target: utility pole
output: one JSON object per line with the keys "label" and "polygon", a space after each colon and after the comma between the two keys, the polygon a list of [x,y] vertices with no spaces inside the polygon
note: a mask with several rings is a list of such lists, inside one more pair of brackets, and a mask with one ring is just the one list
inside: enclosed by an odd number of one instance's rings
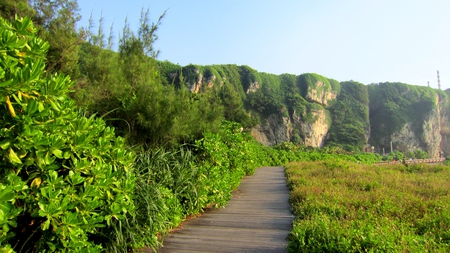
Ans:
{"label": "utility pole", "polygon": [[441,87],[440,82],[439,70],[437,70],[437,76],[438,88],[440,91]]}

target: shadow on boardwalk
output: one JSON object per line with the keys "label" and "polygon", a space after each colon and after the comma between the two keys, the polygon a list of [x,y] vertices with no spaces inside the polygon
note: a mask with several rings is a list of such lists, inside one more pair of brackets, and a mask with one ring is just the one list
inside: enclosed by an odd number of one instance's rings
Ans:
{"label": "shadow on boardwalk", "polygon": [[200,217],[184,222],[181,229],[176,230],[164,238],[164,246],[158,252],[162,253],[193,252],[273,252],[279,253],[286,252],[287,242],[286,238],[292,226],[293,215],[291,214],[289,202],[289,192],[286,184],[284,171],[283,167],[263,167],[256,169],[255,174],[244,178],[226,207],[207,211]]}

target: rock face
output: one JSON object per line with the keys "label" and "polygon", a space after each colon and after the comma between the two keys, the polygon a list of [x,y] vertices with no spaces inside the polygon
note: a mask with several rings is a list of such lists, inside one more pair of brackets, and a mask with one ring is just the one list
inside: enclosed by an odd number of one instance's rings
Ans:
{"label": "rock face", "polygon": [[214,75],[207,78],[204,77],[203,74],[196,70],[197,78],[195,82],[186,82],[186,84],[188,88],[191,92],[198,93],[203,89],[205,85],[210,88],[214,85],[214,80],[217,78]]}
{"label": "rock face", "polygon": [[262,123],[251,129],[251,135],[260,143],[271,146],[283,142],[291,141],[294,134],[294,129],[300,129],[299,135],[303,136],[304,145],[315,147],[323,147],[328,132],[330,127],[330,119],[325,109],[321,110],[318,110],[311,112],[315,122],[308,122],[302,121],[302,118],[294,113],[292,117],[281,116],[280,114],[272,114]]}
{"label": "rock face", "polygon": [[247,94],[251,92],[256,92],[260,87],[260,85],[258,81],[254,81],[256,82],[252,82],[249,86],[248,90],[246,92]]}
{"label": "rock face", "polygon": [[[328,79],[322,80],[317,79],[323,77],[309,74],[303,75],[304,79],[300,84],[304,90],[304,97],[309,103],[321,105],[314,109],[310,109],[300,114],[300,115],[294,111],[290,117],[279,114],[272,114],[251,130],[251,135],[259,142],[266,145],[274,145],[283,142],[292,141],[295,131],[300,136],[305,146],[318,147],[323,147],[330,127],[331,121],[329,114],[322,106],[327,106],[331,101],[336,99],[337,95],[337,90],[333,89]],[[260,88],[257,82],[249,86],[249,91],[253,92]],[[309,120],[305,120],[305,114],[309,114]]]}
{"label": "rock face", "polygon": [[423,137],[418,139],[424,140],[422,144],[425,149],[428,153],[430,157],[437,157],[438,153],[441,149],[440,145],[442,141],[442,137],[440,133],[441,131],[441,123],[439,110],[433,109],[429,114],[427,119],[424,121],[422,126],[423,130]]}
{"label": "rock face", "polygon": [[330,121],[325,110],[319,110],[312,112],[313,116],[316,120],[312,123],[305,123],[307,122],[300,123],[300,128],[302,133],[304,137],[304,143],[306,146],[319,147],[323,147],[326,139],[327,134],[330,128]]}
{"label": "rock face", "polygon": [[308,86],[307,88],[307,92],[305,98],[307,100],[318,103],[322,105],[328,105],[329,101],[336,99],[337,95],[337,92],[329,87],[329,85],[325,85],[324,82],[317,80],[314,86]]}
{"label": "rock face", "polygon": [[[302,114],[293,113],[289,116],[283,116],[280,114],[272,114],[251,130],[252,136],[258,141],[266,145],[275,145],[282,142],[288,141],[292,141],[294,135],[298,134],[305,146],[318,147],[323,147],[329,136],[329,132],[331,125],[330,113],[326,108],[334,98],[336,100],[336,92],[322,89],[322,84],[320,81],[316,83],[316,88],[321,90],[317,92],[313,89],[308,89],[304,98],[311,102],[322,105],[324,109],[315,109],[310,112],[310,118],[314,120],[305,120],[305,112]],[[390,153],[390,148],[389,143],[391,142],[393,149],[403,152],[412,151],[416,149],[420,149],[427,152],[430,157],[438,157],[440,150],[444,152],[446,156],[450,156],[450,114],[449,101],[440,101],[438,93],[434,93],[436,103],[427,110],[419,112],[413,111],[410,113],[418,115],[417,120],[404,123],[396,132],[391,135],[384,136],[384,144],[376,147],[379,152],[384,149],[386,153]],[[376,138],[381,145],[382,139],[371,135],[369,131],[366,135],[367,141],[371,138]],[[418,103],[422,103],[419,99]]]}
{"label": "rock face", "polygon": [[427,152],[430,157],[438,157],[440,151],[444,151],[446,154],[450,154],[450,137],[448,129],[449,118],[446,111],[439,102],[438,98],[434,108],[425,114],[419,128],[418,129],[414,127],[413,122],[407,122],[398,133],[391,136],[392,144],[393,148],[402,152],[406,152],[414,150],[418,148]]}
{"label": "rock face", "polygon": [[[291,141],[293,135],[294,129],[299,129],[305,146],[318,147],[323,147],[330,127],[330,120],[326,110],[325,109],[312,112],[316,121],[310,123],[302,121],[302,117],[294,113],[292,117],[282,116],[279,114],[273,114],[260,124],[251,129],[251,135],[260,143],[271,146],[284,142]],[[419,148],[427,152],[430,157],[438,157],[441,150],[450,156],[450,113],[443,113],[442,118],[437,108],[429,112],[422,124],[420,134],[414,131],[414,125],[410,122],[406,123],[400,131],[391,137],[394,150],[398,150],[402,152],[407,152]],[[386,153],[391,151],[386,147]]]}
{"label": "rock face", "polygon": [[284,142],[290,141],[291,132],[292,130],[291,123],[288,117],[284,117],[280,114],[271,114],[263,123],[256,126],[251,129],[251,135],[259,142],[265,145],[271,146],[279,143]]}

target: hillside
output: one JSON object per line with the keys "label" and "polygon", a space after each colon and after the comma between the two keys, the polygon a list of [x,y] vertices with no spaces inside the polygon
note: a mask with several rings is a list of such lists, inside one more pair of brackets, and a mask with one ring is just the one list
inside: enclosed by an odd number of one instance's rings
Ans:
{"label": "hillside", "polygon": [[[166,62],[160,62],[165,74],[170,83],[180,87],[182,82],[191,92],[206,94],[214,89],[233,98],[238,102],[231,104],[225,104],[225,110],[236,114],[224,115],[231,120],[238,121],[248,128],[254,138],[265,145],[273,145],[287,141],[313,147],[336,146],[349,150],[369,150],[373,146],[375,152],[388,153],[392,150],[407,152],[419,149],[426,151],[431,156],[438,156],[439,151],[450,152],[448,140],[449,107],[448,92],[401,83],[383,83],[366,85],[353,81],[340,82],[314,73],[307,73],[299,75],[286,74],[278,75],[258,72],[248,66],[226,65],[199,66],[191,65],[182,67]],[[245,109],[245,116],[241,111]]]}

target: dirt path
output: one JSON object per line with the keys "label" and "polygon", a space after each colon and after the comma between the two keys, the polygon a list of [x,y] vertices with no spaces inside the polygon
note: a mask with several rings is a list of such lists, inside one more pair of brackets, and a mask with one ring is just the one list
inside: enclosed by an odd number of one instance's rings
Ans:
{"label": "dirt path", "polygon": [[202,216],[183,223],[181,228],[166,236],[164,242],[164,246],[159,251],[160,253],[197,252],[273,252],[279,253],[286,252],[287,242],[286,238],[291,228],[293,217],[290,210],[288,189],[286,185],[283,167],[263,167],[257,169],[253,175],[244,178],[226,207],[205,212]]}

